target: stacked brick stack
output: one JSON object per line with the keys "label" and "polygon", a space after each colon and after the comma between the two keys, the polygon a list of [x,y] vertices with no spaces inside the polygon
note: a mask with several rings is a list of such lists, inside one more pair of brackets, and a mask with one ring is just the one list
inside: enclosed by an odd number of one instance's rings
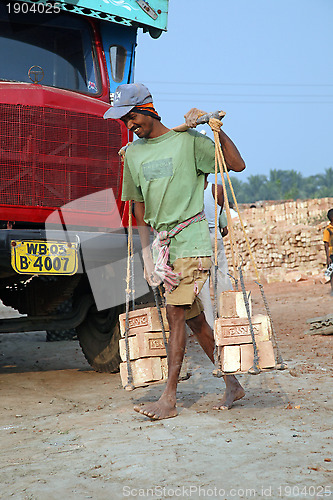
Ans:
{"label": "stacked brick stack", "polygon": [[249,224],[255,225],[260,222],[266,223],[290,221],[296,224],[308,224],[317,220],[326,220],[326,215],[328,210],[333,207],[333,198],[323,198],[319,199],[300,200],[292,201],[292,200],[281,202],[276,201],[274,202],[270,201],[264,202],[256,208],[247,208],[248,205],[241,205],[242,211],[242,218]]}
{"label": "stacked brick stack", "polygon": [[[221,370],[226,373],[246,372],[254,365],[254,351],[249,323],[245,306],[242,292],[230,291],[222,292],[219,298],[219,317],[215,322],[214,334],[215,338],[215,342],[218,347],[221,363]],[[275,366],[275,359],[273,347],[271,340],[271,324],[268,316],[260,314],[252,315],[252,304],[249,296],[249,301],[250,315],[258,351],[260,368],[271,368]]]}
{"label": "stacked brick stack", "polygon": [[[285,280],[297,271],[298,275],[304,277],[323,275],[326,259],[322,241],[323,231],[328,222],[326,215],[328,209],[333,207],[333,198],[325,198],[325,199],[289,202],[274,204],[268,204],[263,207],[242,210],[241,215],[253,256],[260,274],[260,279],[270,281]],[[255,278],[256,276],[250,259],[250,255],[240,223],[236,221],[234,227],[237,244],[237,252],[243,257],[245,274],[247,278]],[[228,236],[224,241],[229,267],[232,261],[231,256],[230,237]]]}
{"label": "stacked brick stack", "polygon": [[[157,310],[154,306],[129,312],[129,330],[128,334],[129,356],[132,371],[134,388],[146,385],[150,383],[167,379],[168,374],[167,359],[167,355],[164,343],[162,329]],[[126,320],[126,313],[119,315],[120,331],[122,337],[119,342],[119,349],[122,362],[120,365],[120,373],[123,387],[127,386],[128,376],[125,338]],[[169,336],[169,326],[166,317],[165,308],[161,308],[164,328],[167,340]],[[179,378],[186,378],[187,374],[186,358],[184,361]]]}

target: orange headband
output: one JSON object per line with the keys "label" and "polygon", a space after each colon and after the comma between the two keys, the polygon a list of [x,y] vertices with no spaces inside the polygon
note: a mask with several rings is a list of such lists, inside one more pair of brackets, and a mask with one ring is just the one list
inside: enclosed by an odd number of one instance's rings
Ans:
{"label": "orange headband", "polygon": [[159,120],[161,120],[161,118],[156,111],[153,105],[153,103],[145,103],[147,104],[143,104],[135,106],[132,110],[133,111],[142,114],[150,116]]}

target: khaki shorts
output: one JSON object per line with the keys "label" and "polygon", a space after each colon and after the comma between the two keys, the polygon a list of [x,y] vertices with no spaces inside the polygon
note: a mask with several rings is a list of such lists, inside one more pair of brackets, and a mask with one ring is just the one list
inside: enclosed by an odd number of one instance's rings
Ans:
{"label": "khaki shorts", "polygon": [[202,288],[205,282],[209,276],[209,272],[212,264],[211,257],[189,257],[185,258],[180,258],[175,261],[172,266],[175,273],[180,273],[180,283],[174,290],[169,293],[166,293],[166,304],[185,306],[186,310],[185,315],[186,320],[196,317],[203,311],[203,307],[198,295]]}

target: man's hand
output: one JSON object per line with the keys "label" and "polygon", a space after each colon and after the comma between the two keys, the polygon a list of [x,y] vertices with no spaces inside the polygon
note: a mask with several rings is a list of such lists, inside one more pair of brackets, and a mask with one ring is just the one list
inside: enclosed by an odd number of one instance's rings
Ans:
{"label": "man's hand", "polygon": [[151,254],[150,249],[146,249],[143,253],[144,267],[144,276],[146,280],[151,287],[155,287],[159,286],[162,282],[161,278],[154,272],[155,267]]}
{"label": "man's hand", "polygon": [[196,108],[192,108],[189,112],[184,115],[186,125],[190,128],[195,128],[197,125],[197,119],[201,116],[206,114],[206,112],[198,109]]}

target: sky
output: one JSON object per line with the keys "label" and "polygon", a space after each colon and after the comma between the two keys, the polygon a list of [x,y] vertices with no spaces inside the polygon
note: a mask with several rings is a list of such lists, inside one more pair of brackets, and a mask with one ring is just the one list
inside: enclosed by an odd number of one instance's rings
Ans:
{"label": "sky", "polygon": [[[152,93],[155,106],[166,126],[173,127],[183,122],[183,115],[193,106],[208,112],[223,109],[226,113],[223,128],[237,146],[245,161],[247,167],[239,180],[245,180],[250,175],[268,175],[271,169],[299,171],[304,177],[322,173],[333,165],[333,66],[332,62],[333,44],[333,0],[169,0],[168,30],[157,40],[139,30],[136,60],[135,81],[145,83]],[[207,135],[211,135],[210,129],[206,125]]]}

